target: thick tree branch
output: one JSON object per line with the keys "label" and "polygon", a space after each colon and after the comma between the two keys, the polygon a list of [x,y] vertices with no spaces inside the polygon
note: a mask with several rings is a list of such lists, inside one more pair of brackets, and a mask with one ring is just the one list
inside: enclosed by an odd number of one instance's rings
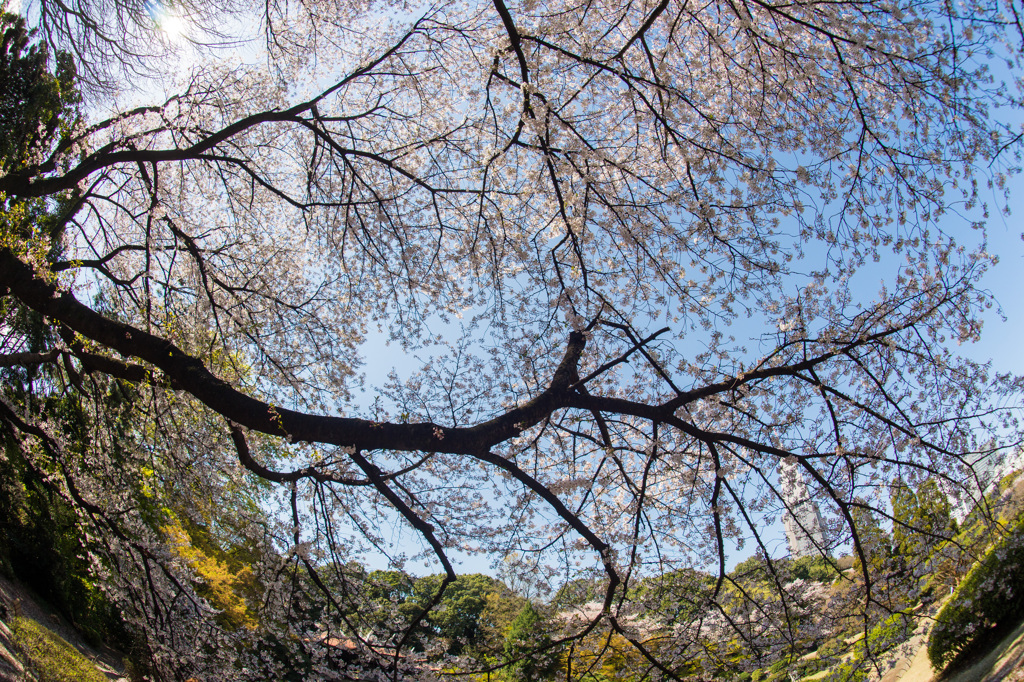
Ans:
{"label": "thick tree branch", "polygon": [[[565,355],[556,370],[549,386],[532,400],[497,417],[472,427],[450,428],[430,423],[406,424],[380,423],[371,420],[317,415],[286,409],[246,395],[215,375],[198,359],[189,355],[169,341],[124,323],[109,319],[82,304],[71,294],[40,278],[7,247],[0,250],[0,292],[5,290],[25,304],[86,338],[129,357],[136,357],[158,369],[178,388],[187,392],[227,419],[250,429],[296,441],[316,442],[366,450],[378,449],[469,454],[481,453],[539,423],[563,404],[585,344],[585,335],[579,332],[571,332]],[[106,359],[91,357],[93,364],[145,381],[144,370]]]}

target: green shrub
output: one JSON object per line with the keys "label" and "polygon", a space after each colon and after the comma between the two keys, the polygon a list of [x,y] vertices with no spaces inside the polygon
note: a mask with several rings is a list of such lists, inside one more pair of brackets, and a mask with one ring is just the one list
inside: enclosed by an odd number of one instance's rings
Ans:
{"label": "green shrub", "polygon": [[861,682],[867,679],[868,674],[863,665],[863,661],[859,659],[845,662],[833,669],[831,673],[823,679],[829,682]]}
{"label": "green shrub", "polygon": [[817,582],[831,582],[839,577],[839,570],[835,562],[830,558],[819,556],[805,556],[793,561],[791,568],[793,576],[800,579]]}
{"label": "green shrub", "polygon": [[912,618],[902,613],[895,613],[873,628],[869,633],[867,639],[867,649],[874,655],[888,651],[907,640],[912,635],[915,623]]}
{"label": "green shrub", "polygon": [[969,653],[984,641],[983,635],[994,626],[1016,623],[1024,612],[1024,520],[1020,520],[1009,534],[990,548],[979,562],[972,567],[937,617],[928,642],[928,656],[934,668],[942,670],[958,656]]}
{"label": "green shrub", "polygon": [[819,647],[817,651],[820,658],[827,662],[833,661],[841,656],[849,647],[841,635],[827,640]]}
{"label": "green shrub", "polygon": [[30,619],[18,616],[10,624],[15,643],[28,660],[29,667],[36,675],[39,682],[106,682],[107,678],[84,656],[61,637]]}

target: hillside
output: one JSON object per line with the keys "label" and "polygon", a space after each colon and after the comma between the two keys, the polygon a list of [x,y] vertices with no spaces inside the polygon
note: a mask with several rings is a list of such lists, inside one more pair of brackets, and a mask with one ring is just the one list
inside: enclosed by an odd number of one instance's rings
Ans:
{"label": "hillside", "polygon": [[0,575],[0,682],[128,682],[129,678],[121,661],[122,654],[106,647],[98,649],[90,645],[75,627],[26,587]]}

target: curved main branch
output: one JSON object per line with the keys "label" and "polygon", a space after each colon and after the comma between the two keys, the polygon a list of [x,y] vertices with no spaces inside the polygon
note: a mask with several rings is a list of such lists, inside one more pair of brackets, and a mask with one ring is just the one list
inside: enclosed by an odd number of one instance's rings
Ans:
{"label": "curved main branch", "polygon": [[198,359],[186,353],[172,342],[132,326],[101,315],[43,278],[6,247],[0,249],[0,294],[11,294],[32,309],[59,322],[84,337],[129,357],[135,357],[160,370],[175,387],[185,391],[229,420],[250,429],[295,441],[308,441],[366,450],[430,451],[456,454],[477,455],[537,424],[566,403],[565,397],[578,374],[576,369],[586,342],[583,332],[570,332],[566,351],[548,387],[533,399],[494,418],[471,427],[449,428],[429,422],[410,424],[383,423],[365,419],[318,415],[283,408],[245,394],[214,374]]}

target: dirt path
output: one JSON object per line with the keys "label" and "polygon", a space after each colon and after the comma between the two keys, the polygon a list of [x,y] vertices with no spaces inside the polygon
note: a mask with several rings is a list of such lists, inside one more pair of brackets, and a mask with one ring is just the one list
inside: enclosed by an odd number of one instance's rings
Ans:
{"label": "dirt path", "polygon": [[[966,669],[942,678],[942,682],[1024,682],[1024,621],[1019,627],[1004,638],[989,654]],[[927,657],[927,638],[923,637],[905,673],[888,682],[939,682],[939,676],[935,674]]]}

